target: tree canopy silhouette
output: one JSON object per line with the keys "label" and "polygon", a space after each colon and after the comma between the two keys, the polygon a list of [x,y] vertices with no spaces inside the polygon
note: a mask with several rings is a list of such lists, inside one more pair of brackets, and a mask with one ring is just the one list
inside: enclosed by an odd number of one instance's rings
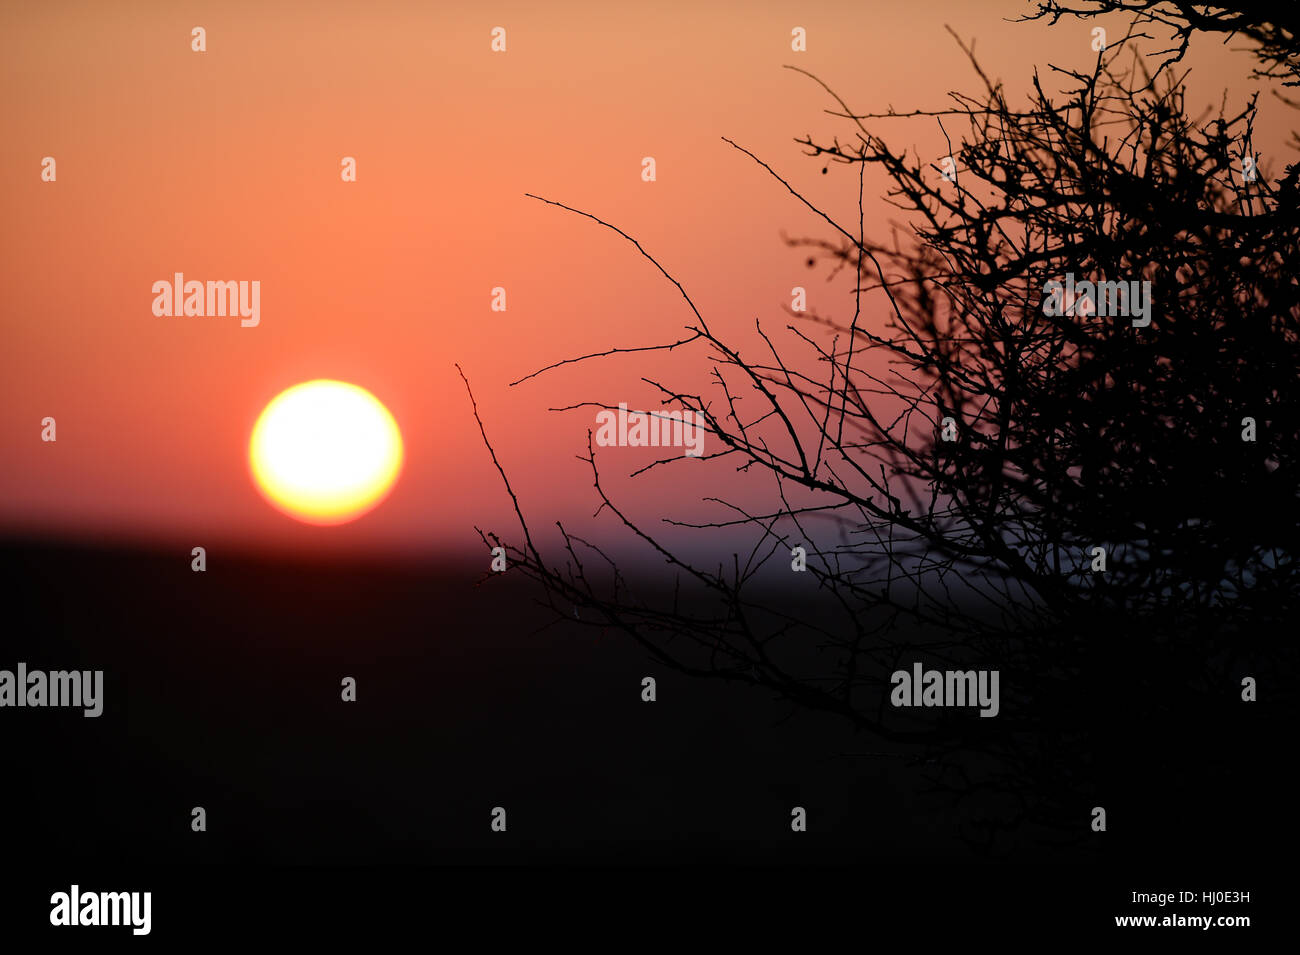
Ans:
{"label": "tree canopy silhouette", "polygon": [[[757,512],[721,502],[718,520],[680,527],[753,529],[754,549],[710,570],[677,552],[606,493],[589,433],[587,457],[600,505],[698,595],[694,601],[635,586],[600,543],[561,527],[563,551],[544,557],[516,500],[523,543],[481,530],[485,544],[507,548],[513,568],[536,579],[556,613],[575,623],[626,632],[661,662],[693,675],[760,686],[801,707],[835,714],[934,763],[933,785],[959,799],[992,800],[973,838],[988,846],[998,833],[1028,825],[1070,841],[1087,838],[1086,808],[1119,785],[1177,784],[1181,733],[1230,745],[1241,726],[1241,678],[1294,672],[1295,654],[1283,637],[1297,608],[1300,310],[1296,165],[1271,178],[1253,151],[1256,99],[1207,119],[1189,116],[1177,61],[1193,31],[1233,31],[1255,42],[1265,77],[1295,76],[1295,31],[1248,3],[1206,13],[1200,4],[1104,1],[1071,6],[1042,2],[1038,18],[1132,10],[1135,26],[1084,72],[1051,68],[1062,93],[1035,74],[1026,106],[1015,106],[964,46],[980,88],[937,111],[858,113],[827,86],[845,133],[832,139],[799,138],[809,156],[858,174],[857,218],[822,211],[761,158],[726,140],[826,223],[826,235],[790,240],[815,262],[855,278],[852,315],[794,314],[779,337],[756,324],[765,352],[755,357],[713,331],[683,285],[617,226],[570,207],[629,242],[681,291],[689,317],[683,337],[646,348],[613,347],[558,364],[638,351],[702,349],[713,365],[708,385],[652,381],[667,406],[699,414],[721,459],[773,478],[771,504]],[[1001,669],[1004,700],[996,720],[948,710],[921,712],[890,707],[890,673],[910,662]],[[903,225],[884,238],[866,235],[862,197],[868,166],[883,170]],[[938,122],[951,145],[951,166],[893,147],[890,130],[905,122]],[[801,546],[824,612],[803,615],[771,581]],[[1152,70],[1133,48],[1141,25],[1170,24],[1180,45]],[[1060,294],[1065,280],[1132,292]],[[1141,288],[1149,289],[1148,324],[1133,316]]]}

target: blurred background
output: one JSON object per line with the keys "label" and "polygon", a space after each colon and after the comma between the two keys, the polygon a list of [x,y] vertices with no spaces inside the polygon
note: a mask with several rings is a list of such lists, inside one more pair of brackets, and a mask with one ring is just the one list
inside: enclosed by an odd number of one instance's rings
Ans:
{"label": "blurred background", "polygon": [[[526,510],[542,524],[585,521],[596,506],[582,452],[595,411],[547,412],[582,400],[659,408],[644,375],[702,392],[709,367],[695,354],[623,356],[564,368],[512,388],[509,383],[553,361],[616,347],[673,341],[691,316],[676,290],[627,242],[593,222],[524,197],[529,191],[595,214],[635,237],[687,288],[713,329],[744,348],[762,347],[753,324],[783,336],[793,286],[807,286],[809,309],[843,318],[852,311],[851,277],[812,270],[783,237],[827,237],[829,228],[722,135],[753,151],[820,207],[851,223],[857,207],[857,171],[805,156],[795,137],[853,136],[828,93],[786,64],[816,73],[857,112],[944,108],[950,90],[978,92],[980,80],[945,26],[963,38],[1015,102],[1039,68],[1049,90],[1056,80],[1046,63],[1081,69],[1095,62],[1088,22],[1012,23],[1033,7],[1013,0],[707,3],[420,4],[380,0],[364,3],[68,3],[0,8],[0,176],[4,181],[0,387],[0,533],[11,536],[393,555],[480,548],[472,525],[513,531],[508,499],[485,450],[454,362],[471,378],[487,430]],[[268,506],[250,483],[245,450],[256,415],[285,387],[326,376],[368,388],[395,414],[407,445],[406,469],[388,501],[358,522],[334,529],[303,526]],[[603,474],[632,515],[656,521],[670,496],[687,520],[710,493],[744,501],[751,490],[729,465],[701,465],[630,485],[623,478],[652,457],[639,449],[609,449]],[[250,329],[233,319],[154,316],[152,283],[178,271],[195,280],[260,280],[261,325]],[[1206,106],[1249,96],[1249,55],[1198,36],[1185,63]],[[888,119],[871,127],[935,161],[949,151],[935,121]],[[1292,121],[1286,108],[1266,100],[1256,140],[1264,169],[1275,163]],[[884,239],[896,212],[869,176],[864,186],[867,233]],[[57,444],[39,440],[43,417],[57,419]],[[356,158],[357,182],[340,181],[341,158]],[[490,51],[493,27],[506,27],[506,53]],[[57,182],[40,181],[44,156],[57,159]],[[191,52],[192,27],[206,29],[206,53]],[[492,288],[506,288],[507,311],[491,311]],[[644,156],[656,158],[657,182],[641,181]],[[791,51],[793,28],[806,29],[807,52]]]}

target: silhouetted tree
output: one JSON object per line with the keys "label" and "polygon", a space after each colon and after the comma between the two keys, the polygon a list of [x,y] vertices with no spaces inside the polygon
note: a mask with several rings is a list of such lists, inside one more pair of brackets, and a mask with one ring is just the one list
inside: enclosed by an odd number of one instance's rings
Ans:
{"label": "silhouetted tree", "polygon": [[1239,36],[1246,39],[1260,65],[1252,74],[1255,78],[1281,80],[1285,86],[1300,86],[1300,15],[1294,9],[1264,0],[1233,0],[1229,2],[1209,3],[1184,0],[1078,0],[1066,3],[1061,0],[1036,0],[1036,12],[1022,19],[1043,20],[1055,24],[1063,17],[1091,19],[1108,14],[1132,14],[1130,36],[1150,36],[1139,30],[1148,26],[1165,35],[1174,45],[1156,55],[1164,57],[1157,71],[1182,61],[1189,48],[1192,36],[1198,33],[1222,36],[1225,42]]}
{"label": "silhouetted tree", "polygon": [[[629,517],[604,490],[590,433],[587,455],[601,507],[668,564],[696,599],[667,598],[627,580],[603,547],[560,527],[565,553],[543,558],[516,499],[522,543],[480,531],[487,545],[508,547],[513,568],[538,580],[555,613],[581,624],[623,631],[679,671],[763,687],[801,707],[834,713],[931,761],[937,788],[993,808],[972,836],[986,844],[1000,831],[1027,825],[1071,839],[1087,838],[1087,809],[1120,786],[1178,785],[1183,733],[1223,744],[1240,725],[1242,675],[1293,673],[1294,652],[1282,636],[1296,611],[1300,374],[1297,167],[1271,180],[1251,145],[1257,102],[1204,121],[1188,116],[1180,77],[1147,71],[1130,36],[1109,45],[1089,72],[1054,69],[1066,91],[1050,94],[1036,73],[1028,106],[1018,109],[969,56],[983,89],[941,110],[859,115],[827,87],[847,128],[843,139],[800,138],[809,155],[859,174],[857,221],[830,216],[749,151],[730,141],[828,224],[828,236],[791,241],[813,258],[857,278],[853,316],[797,315],[782,346],[756,325],[765,353],[755,358],[715,333],[681,284],[618,227],[579,211],[629,241],[679,289],[692,318],[682,339],[647,348],[616,347],[557,364],[637,351],[703,349],[713,363],[711,392],[651,380],[669,407],[699,414],[720,459],[772,478],[773,500],[757,514],[732,505],[701,529],[752,527],[754,549],[713,570],[698,565]],[[1001,714],[891,708],[890,675],[918,659],[930,667],[994,667],[1002,672]],[[1258,44],[1267,77],[1295,67],[1294,32],[1261,14],[1200,13],[1199,4],[1097,3],[1180,29],[1235,30]],[[961,126],[951,169],[892,147],[876,128],[908,120]],[[866,236],[861,198],[868,166],[882,169],[906,224],[885,242]],[[801,615],[772,580],[802,545],[825,612]],[[1150,283],[1149,319],[1102,314],[1106,305],[1140,311],[1142,299],[1050,293],[1068,275],[1077,283]],[[1077,13],[1052,1],[1038,16]]]}

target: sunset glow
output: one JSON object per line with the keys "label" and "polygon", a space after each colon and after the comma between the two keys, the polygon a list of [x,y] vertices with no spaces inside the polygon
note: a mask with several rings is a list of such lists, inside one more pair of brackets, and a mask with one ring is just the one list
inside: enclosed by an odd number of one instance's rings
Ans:
{"label": "sunset glow", "polygon": [[371,510],[386,496],[400,473],[404,455],[402,438],[396,422],[382,403],[366,390],[347,382],[320,379],[299,384],[279,394],[263,411],[253,429],[248,453],[254,482],[271,503],[294,518],[308,523],[328,525],[348,522]]}

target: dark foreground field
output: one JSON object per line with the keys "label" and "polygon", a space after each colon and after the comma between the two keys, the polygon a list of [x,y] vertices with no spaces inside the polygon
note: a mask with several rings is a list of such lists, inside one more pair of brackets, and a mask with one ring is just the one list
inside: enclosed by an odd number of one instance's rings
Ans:
{"label": "dark foreground field", "polygon": [[[279,564],[213,553],[205,573],[191,573],[188,555],[11,546],[3,550],[7,633],[2,668],[105,670],[105,710],[96,720],[68,710],[4,710],[5,761],[14,769],[4,793],[6,816],[25,821],[7,839],[86,860],[317,862],[404,862],[792,860],[854,861],[863,854],[963,856],[955,820],[916,802],[915,767],[825,717],[796,715],[757,691],[700,683],[654,665],[629,641],[548,622],[527,584],[495,579],[476,587],[479,570],[462,565],[345,565],[325,560]],[[789,830],[790,808],[805,806],[814,824],[798,837]],[[492,832],[489,813],[497,805],[507,809],[507,832]],[[641,678],[658,679],[658,702],[641,702]],[[207,810],[208,832],[191,832],[191,809]],[[357,679],[357,703],[341,701],[341,679]]]}
{"label": "dark foreground field", "polygon": [[[627,640],[548,622],[528,583],[499,578],[475,587],[480,568],[462,563],[393,565],[238,558],[213,552],[205,574],[190,572],[189,555],[12,543],[0,549],[5,605],[3,668],[105,670],[104,716],[86,720],[78,710],[1,710],[4,854],[68,876],[211,863],[298,865],[568,863],[829,863],[860,867],[864,880],[921,871],[928,880],[958,871],[964,885],[989,888],[988,866],[1014,865],[1033,886],[1076,884],[1084,871],[1107,872],[1106,891],[1121,893],[1182,874],[1218,889],[1286,863],[1284,767],[1292,753],[1260,739],[1208,740],[1200,786],[1166,809],[1168,793],[1130,792],[1115,800],[1135,808],[1112,816],[1109,832],[1062,849],[1012,834],[997,859],[984,859],[963,836],[969,811],[926,793],[924,766],[825,717],[794,712],[760,692],[694,680],[657,667]],[[642,703],[639,681],[648,674],[658,679],[658,702]],[[808,810],[808,832],[790,831],[793,806]],[[358,702],[340,700],[342,678],[357,679]],[[506,808],[508,831],[491,831],[491,810]],[[191,831],[191,809],[207,812],[207,832]],[[1157,769],[1170,754],[1156,749],[1149,758]]]}

